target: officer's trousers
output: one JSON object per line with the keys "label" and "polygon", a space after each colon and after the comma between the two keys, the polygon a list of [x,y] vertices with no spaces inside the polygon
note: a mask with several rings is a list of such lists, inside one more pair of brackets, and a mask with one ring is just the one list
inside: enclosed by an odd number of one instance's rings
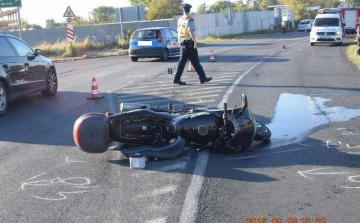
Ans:
{"label": "officer's trousers", "polygon": [[180,57],[177,68],[176,74],[174,80],[175,81],[179,81],[183,72],[183,71],[188,59],[189,59],[199,76],[200,81],[201,80],[205,79],[206,76],[204,72],[203,68],[200,64],[199,58],[198,55],[198,51],[194,47],[182,46],[180,48],[181,52],[180,53]]}

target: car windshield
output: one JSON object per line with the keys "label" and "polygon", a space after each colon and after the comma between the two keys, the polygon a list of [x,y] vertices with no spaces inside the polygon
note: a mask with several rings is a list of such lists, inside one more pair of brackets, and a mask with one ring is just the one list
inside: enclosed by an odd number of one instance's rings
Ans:
{"label": "car windshield", "polygon": [[323,26],[339,26],[339,19],[337,18],[319,18],[315,20],[315,24],[314,26],[322,27]]}
{"label": "car windshield", "polygon": [[157,34],[156,30],[139,30],[141,31],[136,31],[133,37],[133,39],[137,39],[150,38],[157,38]]}
{"label": "car windshield", "polygon": [[310,21],[300,21],[299,24],[302,25],[306,24],[310,24]]}

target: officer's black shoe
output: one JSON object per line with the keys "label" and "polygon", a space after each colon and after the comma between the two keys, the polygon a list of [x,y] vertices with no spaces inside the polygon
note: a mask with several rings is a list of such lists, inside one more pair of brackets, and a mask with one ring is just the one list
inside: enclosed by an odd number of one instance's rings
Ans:
{"label": "officer's black shoe", "polygon": [[212,77],[205,77],[205,78],[200,80],[200,83],[203,84],[212,80]]}
{"label": "officer's black shoe", "polygon": [[184,82],[180,80],[175,80],[174,79],[173,84],[186,85],[186,82]]}

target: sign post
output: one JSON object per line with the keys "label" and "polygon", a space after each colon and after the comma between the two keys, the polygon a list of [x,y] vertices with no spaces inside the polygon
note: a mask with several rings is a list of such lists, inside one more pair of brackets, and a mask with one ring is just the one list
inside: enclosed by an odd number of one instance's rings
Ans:
{"label": "sign post", "polygon": [[0,8],[6,8],[13,7],[17,7],[18,11],[18,24],[19,32],[19,36],[20,40],[22,38],[21,35],[21,24],[20,9],[22,5],[21,4],[21,0],[0,0]]}
{"label": "sign post", "polygon": [[65,12],[63,17],[66,17],[66,21],[67,25],[66,31],[67,41],[69,42],[73,42],[75,39],[74,31],[73,26],[73,19],[71,18],[75,17],[75,15],[71,9],[69,5]]}

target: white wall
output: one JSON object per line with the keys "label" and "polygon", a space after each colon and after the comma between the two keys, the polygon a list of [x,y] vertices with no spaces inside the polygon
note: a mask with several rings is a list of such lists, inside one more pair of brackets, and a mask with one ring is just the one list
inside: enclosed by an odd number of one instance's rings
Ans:
{"label": "white wall", "polygon": [[252,12],[232,13],[232,18],[229,22],[229,14],[194,14],[192,15],[195,21],[196,30],[196,34],[198,39],[203,39],[211,35],[216,36],[239,34],[245,32],[251,32],[268,29],[270,28],[270,23],[274,23],[274,15],[273,11],[250,11]]}

